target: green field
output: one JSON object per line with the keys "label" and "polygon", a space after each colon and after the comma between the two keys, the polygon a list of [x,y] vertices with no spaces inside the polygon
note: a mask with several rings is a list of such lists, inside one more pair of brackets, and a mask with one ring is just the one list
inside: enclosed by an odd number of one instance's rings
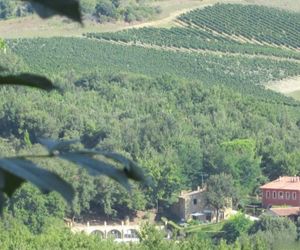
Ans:
{"label": "green field", "polygon": [[300,64],[300,52],[290,50],[286,48],[280,48],[267,45],[263,45],[243,42],[234,40],[229,37],[225,37],[206,30],[200,29],[193,27],[173,27],[168,29],[166,28],[151,28],[131,29],[117,32],[95,33],[88,33],[84,35],[87,37],[102,40],[113,41],[142,46],[145,45],[157,45],[163,47],[171,47],[188,49],[209,51],[247,55],[261,55],[273,57],[278,57],[274,59],[286,59],[290,58],[299,60]]}
{"label": "green field", "polygon": [[300,101],[300,91],[294,91],[296,92],[289,93],[288,96],[293,97],[295,99]]}
{"label": "green field", "polygon": [[203,50],[256,55],[266,55],[279,57],[300,59],[299,44],[300,36],[299,38],[300,14],[264,7],[247,5],[227,4],[218,4],[213,6],[194,10],[180,16],[177,19],[181,27],[163,28],[153,28],[131,29],[113,33],[90,33],[86,34],[87,37],[112,41],[119,41],[127,43],[140,44],[147,44],[168,47],[199,49]]}
{"label": "green field", "polygon": [[111,72],[130,72],[152,76],[159,76],[167,74],[183,78],[194,80],[198,80],[208,85],[219,84],[223,84],[232,87],[242,93],[246,94],[257,95],[263,98],[289,101],[288,99],[269,91],[264,91],[262,87],[256,86],[271,81],[281,79],[299,74],[300,70],[300,64],[287,61],[281,61],[258,58],[247,58],[236,56],[222,56],[207,54],[202,54],[159,50],[146,48],[135,46],[125,46],[96,41],[83,38],[57,38],[41,39],[31,39],[13,40],[8,43],[11,49],[25,61],[33,72],[46,74],[52,77],[56,75],[63,75],[73,70],[77,74],[95,71],[104,73]]}
{"label": "green field", "polygon": [[249,5],[245,6],[234,4],[218,4],[211,7],[208,7],[202,10],[195,10],[181,16],[179,18],[183,23],[201,28],[215,31],[221,34],[240,36],[249,40],[250,41],[256,41],[266,43],[275,46],[284,46],[289,48],[300,49],[300,14],[265,7]]}

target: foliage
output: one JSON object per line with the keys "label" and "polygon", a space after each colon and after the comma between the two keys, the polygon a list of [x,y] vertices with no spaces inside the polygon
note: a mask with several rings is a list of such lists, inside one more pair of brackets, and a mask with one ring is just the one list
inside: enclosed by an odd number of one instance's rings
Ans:
{"label": "foliage", "polygon": [[0,49],[1,53],[3,49],[4,50],[6,46],[4,41],[1,37],[0,39]]}
{"label": "foliage", "polygon": [[[63,153],[64,148],[74,142],[60,142],[45,140],[40,142],[48,149],[49,153],[45,155],[34,155],[5,158],[0,159],[0,210],[2,211],[4,203],[4,193],[10,197],[21,184],[25,181],[29,181],[45,192],[49,192],[54,190],[58,192],[65,198],[67,202],[71,203],[74,197],[74,192],[72,187],[59,176],[45,169],[39,167],[30,158],[50,158],[59,156],[63,159],[82,166],[82,167],[87,168],[90,173],[94,175],[103,174],[112,178],[121,183],[125,188],[130,189],[127,177],[137,181],[145,178],[144,174],[134,162],[129,160],[121,155],[113,152],[87,151]],[[59,1],[51,1],[31,0],[32,6],[41,17],[47,18],[53,15],[60,14],[64,15],[76,21],[81,22],[81,15],[79,7],[79,2],[76,0],[68,0],[63,2]],[[6,69],[0,66],[1,75],[0,80],[0,85],[17,85],[34,87],[44,90],[53,90],[54,86],[52,82],[43,76],[36,75],[28,73],[16,74],[5,73]],[[92,158],[99,154],[124,166],[123,170],[118,169],[102,160]],[[27,145],[31,143],[27,129],[25,132]],[[5,46],[1,40],[1,49]],[[0,52],[5,54],[5,51]]]}
{"label": "foliage", "polygon": [[81,233],[73,234],[68,228],[64,227],[60,221],[54,218],[49,218],[43,227],[41,233],[34,235],[21,223],[6,213],[5,218],[1,220],[0,224],[1,236],[0,234],[1,249],[40,249],[41,245],[45,250],[56,249],[102,249],[127,250],[131,249],[136,250],[160,249],[189,250],[203,249],[216,250],[259,249],[263,250],[272,249],[280,249],[281,246],[291,249],[297,249],[298,245],[294,242],[285,242],[285,246],[278,242],[277,245],[268,245],[268,239],[259,233],[250,237],[244,234],[233,244],[227,244],[223,240],[218,244],[214,244],[212,240],[202,234],[194,234],[186,238],[179,241],[169,240],[165,240],[161,231],[149,224],[144,227],[141,234],[141,242],[132,244],[115,243],[109,240],[103,240],[95,235],[88,235]]}
{"label": "foliage", "polygon": [[276,217],[268,215],[265,215],[261,217],[259,221],[255,222],[255,223],[250,230],[250,232],[255,233],[259,231],[263,231],[270,232],[275,234],[276,232],[285,231],[290,232],[287,234],[291,236],[295,235],[296,230],[296,226],[295,225],[292,221],[287,218],[281,217]]}
{"label": "foliage", "polygon": [[236,192],[234,186],[234,182],[232,176],[222,173],[218,175],[211,175],[207,181],[206,186],[207,184],[206,188],[207,192],[205,194],[205,199],[208,205],[212,206],[216,211],[217,212],[216,217],[217,223],[219,219],[219,213],[220,209],[231,206],[232,200],[232,199],[235,195]]}
{"label": "foliage", "polygon": [[257,220],[250,229],[250,234],[254,234],[253,238],[254,237],[259,237],[265,242],[269,249],[279,249],[287,247],[291,249],[297,249],[297,245],[296,240],[297,233],[295,224],[287,218],[281,217],[276,217],[268,215],[263,215],[258,222]]}
{"label": "foliage", "polygon": [[[40,142],[49,149],[49,154],[41,155],[21,156],[17,157],[0,159],[0,164],[2,171],[2,192],[3,192],[10,196],[20,185],[24,180],[28,180],[45,192],[48,192],[54,190],[58,192],[70,203],[71,203],[74,197],[73,188],[56,174],[52,173],[47,170],[37,167],[35,163],[27,158],[46,158],[59,157],[63,159],[79,165],[88,170],[90,174],[95,175],[103,174],[112,178],[129,190],[131,190],[127,179],[130,178],[140,182],[144,177],[144,175],[133,162],[120,155],[115,153],[86,150],[72,152],[64,151],[66,146],[68,146],[74,142],[57,142],[48,140],[44,140]],[[99,154],[124,165],[123,170],[113,167],[115,166],[102,160],[96,159],[93,157]]]}
{"label": "foliage", "polygon": [[12,5],[11,1],[7,0],[1,0],[0,3],[0,17],[1,19],[5,19],[11,16],[13,11],[13,3]]}
{"label": "foliage", "polygon": [[241,194],[251,194],[258,189],[258,187],[261,183],[262,176],[260,167],[261,161],[259,158],[256,158],[256,147],[254,139],[237,139],[232,141],[226,141],[221,143],[221,147],[219,153],[219,158],[216,163],[217,167],[216,172],[223,172],[232,175],[235,180],[236,184],[239,188]]}
{"label": "foliage", "polygon": [[[138,185],[132,187],[133,201],[129,201],[128,196],[120,187],[105,179],[95,180],[83,171],[74,169],[70,163],[56,159],[39,161],[39,165],[55,172],[74,185],[76,196],[72,211],[78,216],[90,211],[103,211],[111,215],[121,215],[127,206],[132,210],[148,207],[157,207],[157,198],[172,203],[181,189],[194,188],[202,183],[200,172],[212,175],[227,169],[217,157],[222,150],[226,159],[234,159],[233,170],[237,168],[236,174],[235,185],[241,185],[240,179],[242,166],[240,159],[242,154],[237,155],[235,150],[226,150],[225,143],[236,143],[240,142],[231,138],[245,138],[246,134],[250,139],[239,139],[252,147],[245,149],[246,155],[254,163],[268,152],[269,159],[284,161],[285,154],[292,155],[299,151],[299,147],[297,122],[300,118],[299,109],[281,104],[267,103],[257,98],[244,96],[224,87],[208,87],[196,81],[185,81],[168,76],[153,78],[137,75],[121,73],[102,74],[95,72],[88,74],[73,74],[72,81],[60,78],[56,82],[64,91],[46,93],[12,88],[0,89],[0,128],[3,148],[12,148],[12,153],[2,150],[4,156],[12,155],[44,154],[37,138],[49,137],[67,140],[81,137],[81,143],[87,148],[101,149],[119,152],[142,165],[153,179],[153,185],[148,188]],[[261,161],[258,167],[263,170],[264,177],[272,178],[274,171],[267,171],[265,161]],[[298,174],[297,160],[281,165],[283,172],[293,167]],[[270,137],[273,145],[280,145],[280,151],[269,150]],[[28,146],[24,139],[27,130],[32,146]],[[245,193],[253,191],[245,186]],[[261,184],[258,178],[254,186]],[[11,143],[4,142],[11,139]],[[60,170],[55,166],[62,166]],[[75,181],[82,177],[82,181]],[[9,95],[11,99],[4,98]]]}
{"label": "foliage", "polygon": [[65,16],[76,22],[82,23],[84,18],[85,19],[95,20],[101,22],[123,20],[126,22],[139,21],[151,18],[160,11],[147,3],[152,1],[150,0],[137,1],[135,0],[126,1],[112,0],[83,0],[79,1],[75,0],[69,0],[61,1],[57,0],[53,1],[43,0],[30,0],[18,1],[0,0],[0,19],[16,18],[33,14],[35,11],[41,18],[47,18],[57,14],[60,15]]}
{"label": "foliage", "polygon": [[161,231],[156,229],[155,226],[148,223],[147,223],[143,225],[143,226],[139,236],[141,242],[145,249],[153,250],[156,249],[166,249],[170,246],[169,245],[164,239],[164,235]]}
{"label": "foliage", "polygon": [[234,243],[239,236],[245,233],[247,233],[249,229],[252,225],[253,224],[250,220],[246,218],[244,214],[240,213],[239,213],[235,215],[234,215],[227,220],[224,224],[221,230],[222,232],[222,238],[224,238],[227,242],[228,243]]}
{"label": "foliage", "polygon": [[17,220],[24,223],[33,233],[40,233],[45,224],[49,222],[49,218],[55,217],[56,218],[62,219],[64,216],[66,208],[66,203],[55,193],[51,193],[48,195],[44,195],[36,188],[32,186],[27,184],[20,189],[18,189],[11,199],[8,202],[8,209]]}

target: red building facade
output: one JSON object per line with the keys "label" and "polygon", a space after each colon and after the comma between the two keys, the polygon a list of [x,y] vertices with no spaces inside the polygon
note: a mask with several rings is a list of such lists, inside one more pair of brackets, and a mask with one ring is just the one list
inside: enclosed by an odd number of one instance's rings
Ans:
{"label": "red building facade", "polygon": [[292,177],[286,176],[282,177],[280,177],[277,179],[260,187],[262,194],[262,203],[263,207],[267,208],[271,206],[277,206],[284,205],[296,207],[300,207],[300,177],[296,176]]}

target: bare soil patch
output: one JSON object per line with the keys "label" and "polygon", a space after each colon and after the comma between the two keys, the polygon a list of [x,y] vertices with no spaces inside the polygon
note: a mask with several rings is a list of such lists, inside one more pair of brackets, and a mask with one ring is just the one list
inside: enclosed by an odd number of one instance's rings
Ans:
{"label": "bare soil patch", "polygon": [[299,0],[246,0],[244,1],[250,4],[263,5],[265,6],[279,8],[295,12],[300,12],[300,4]]}
{"label": "bare soil patch", "polygon": [[286,95],[291,95],[292,93],[300,91],[300,76],[295,77],[286,79],[285,79],[278,81],[273,82],[266,85],[266,88],[270,89],[274,91],[279,92]]}

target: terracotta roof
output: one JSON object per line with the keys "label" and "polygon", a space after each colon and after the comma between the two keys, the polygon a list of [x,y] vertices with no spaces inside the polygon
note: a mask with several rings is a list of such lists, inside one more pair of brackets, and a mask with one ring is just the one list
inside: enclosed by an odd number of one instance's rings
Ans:
{"label": "terracotta roof", "polygon": [[299,215],[300,213],[300,207],[288,207],[282,208],[282,207],[280,208],[270,208],[270,212],[271,212],[278,216],[284,216]]}
{"label": "terracotta roof", "polygon": [[299,190],[300,192],[300,177],[298,176],[291,177],[289,176],[282,176],[284,177],[279,177],[279,178],[260,187],[262,189],[275,189],[292,190]]}

